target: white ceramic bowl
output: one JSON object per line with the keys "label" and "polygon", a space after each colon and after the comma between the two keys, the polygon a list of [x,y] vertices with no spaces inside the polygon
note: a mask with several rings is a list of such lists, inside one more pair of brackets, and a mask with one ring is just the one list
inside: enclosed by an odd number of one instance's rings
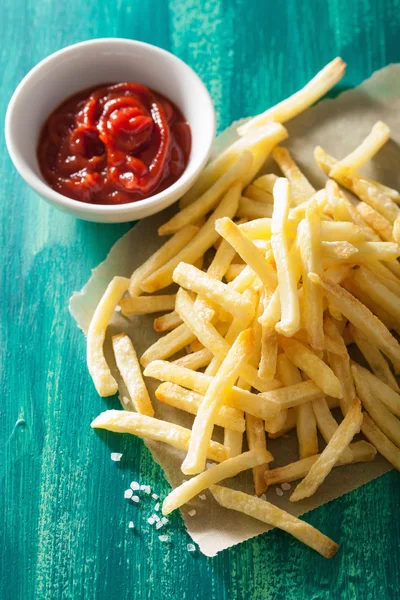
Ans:
{"label": "white ceramic bowl", "polygon": [[[56,207],[76,217],[90,221],[106,223],[126,222],[149,216],[169,206],[183,195],[190,187],[207,161],[210,154],[215,134],[215,113],[209,93],[199,77],[188,65],[167,51],[145,43],[125,39],[105,38],[75,44],[57,52],[42,61],[28,73],[18,86],[11,99],[6,114],[5,133],[8,150],[14,165],[25,180],[39,195]],[[81,90],[104,82],[137,81],[163,94],[179,107],[191,127],[192,147],[188,164],[183,174],[172,186],[150,198],[122,205],[103,205],[89,204],[71,199],[53,190],[41,175],[36,154],[38,139],[42,126],[49,115],[64,99]]]}

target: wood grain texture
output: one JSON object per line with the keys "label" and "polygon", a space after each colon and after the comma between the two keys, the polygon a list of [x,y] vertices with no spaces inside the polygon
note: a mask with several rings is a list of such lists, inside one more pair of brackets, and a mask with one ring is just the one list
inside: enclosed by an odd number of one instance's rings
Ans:
{"label": "wood grain texture", "polygon": [[[112,245],[130,225],[105,226],[77,221],[50,208],[28,188],[13,169],[2,139],[0,143],[1,279],[1,403],[0,508],[2,517],[0,547],[0,598],[7,600],[126,599],[135,598],[232,600],[398,598],[400,477],[394,472],[306,516],[307,520],[343,545],[335,558],[328,562],[277,530],[209,559],[185,551],[189,541],[179,516],[172,515],[169,530],[172,542],[164,546],[146,520],[150,508],[129,504],[122,495],[132,479],[150,483],[161,496],[169,490],[160,470],[140,441],[88,428],[92,419],[107,407],[119,407],[116,399],[99,399],[89,378],[85,363],[85,343],[67,310],[69,296],[86,282],[93,267],[104,258]],[[327,1],[217,0],[202,2],[194,0],[128,0],[51,2],[44,0],[3,0],[0,23],[2,90],[0,101],[0,119],[3,123],[7,101],[18,82],[35,63],[60,47],[94,37],[117,36],[148,41],[172,51],[192,66],[205,81],[215,101],[220,130],[242,116],[254,114],[299,88],[322,66],[339,53],[350,65],[341,88],[356,85],[378,68],[400,60],[398,41],[400,6],[398,0]],[[120,463],[110,462],[111,451],[124,453]],[[129,520],[135,521],[137,532],[128,531]]]}

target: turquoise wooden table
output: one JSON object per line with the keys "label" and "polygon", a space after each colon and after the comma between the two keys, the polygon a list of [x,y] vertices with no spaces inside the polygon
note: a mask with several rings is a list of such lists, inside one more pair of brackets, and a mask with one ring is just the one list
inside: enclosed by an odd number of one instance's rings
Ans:
{"label": "turquoise wooden table", "polygon": [[[172,543],[166,547],[136,508],[124,500],[123,491],[140,474],[162,494],[169,490],[159,467],[154,465],[141,441],[111,434],[95,435],[88,424],[106,405],[117,408],[117,400],[100,400],[85,369],[85,341],[68,312],[68,297],[86,282],[92,268],[105,258],[111,246],[131,225],[107,226],[77,221],[49,207],[28,189],[12,167],[2,139],[0,143],[1,277],[1,454],[0,599],[5,600],[40,600],[206,599],[382,599],[399,598],[400,528],[399,524],[400,478],[394,471],[356,491],[305,516],[308,521],[342,544],[337,556],[328,562],[278,530],[210,558],[187,552],[188,537],[178,514],[171,519]],[[294,91],[337,54],[350,63],[342,86],[354,86],[380,67],[400,60],[399,44],[400,6],[398,0],[263,1],[129,0],[52,2],[48,0],[2,0],[0,25],[2,90],[0,98],[0,118],[2,123],[8,99],[19,81],[39,60],[65,45],[95,37],[116,36],[142,40],[168,49],[190,64],[203,78],[215,101],[219,131],[241,116],[254,114]],[[110,461],[110,452],[123,452],[121,463]],[[127,528],[132,518],[138,527],[135,533]]]}

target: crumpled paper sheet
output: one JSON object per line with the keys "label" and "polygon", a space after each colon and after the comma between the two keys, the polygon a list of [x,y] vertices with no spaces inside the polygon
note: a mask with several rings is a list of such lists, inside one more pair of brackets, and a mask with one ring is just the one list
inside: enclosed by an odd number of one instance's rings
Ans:
{"label": "crumpled paper sheet", "polygon": [[[365,174],[395,188],[400,189],[400,118],[400,64],[383,68],[357,88],[343,92],[338,98],[324,100],[286,125],[290,135],[287,144],[300,166],[317,189],[324,185],[325,177],[316,166],[313,157],[313,149],[318,145],[337,158],[345,156],[365,137],[374,122],[382,119],[391,127],[392,138],[364,170]],[[109,281],[116,275],[127,276],[166,240],[157,236],[156,229],[176,211],[176,207],[171,207],[162,213],[143,220],[115,244],[105,261],[94,270],[90,279],[81,291],[73,295],[70,301],[70,311],[86,335],[93,312]],[[195,499],[181,511],[189,534],[205,556],[214,556],[220,551],[267,531],[271,528],[244,515],[220,507],[207,491],[207,501]],[[267,499],[296,516],[301,515],[338,497],[378,477],[391,469],[390,464],[379,455],[374,462],[356,464],[334,469],[314,497],[295,503],[289,503],[289,491],[279,498],[274,485],[267,493]],[[105,348],[106,356],[120,387],[120,397],[127,395],[116,368],[110,345],[111,336],[117,332],[127,332],[131,337],[139,356],[159,337],[153,330],[153,316],[141,316],[128,319],[116,312],[109,326]],[[169,483],[174,487],[179,486],[184,478],[180,470],[184,454],[162,443],[146,442],[154,458],[161,466]],[[294,432],[285,438],[268,441],[268,447],[276,459],[272,466],[280,466],[297,459],[297,444]],[[176,422],[190,428],[193,419],[190,415],[156,401],[153,392],[159,383],[148,379],[148,384],[158,418]],[[216,155],[236,138],[237,122],[218,137],[214,151]],[[239,475],[233,483],[234,487],[253,494],[251,471]],[[188,517],[188,510],[196,509],[196,517]],[[265,170],[275,170],[271,163]],[[221,435],[216,427],[216,440]],[[99,401],[99,412],[103,409]]]}

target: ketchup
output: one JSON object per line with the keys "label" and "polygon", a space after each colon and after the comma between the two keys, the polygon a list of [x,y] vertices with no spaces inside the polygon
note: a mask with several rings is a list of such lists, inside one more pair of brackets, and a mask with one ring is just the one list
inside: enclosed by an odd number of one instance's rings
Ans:
{"label": "ketchup", "polygon": [[191,150],[191,131],[181,112],[170,100],[139,83],[127,82],[110,85],[103,85],[76,94],[64,101],[50,116],[43,126],[38,146],[39,165],[44,178],[54,190],[68,197],[84,202],[98,204],[123,204],[149,197],[167,188],[179,179],[186,167]]}

